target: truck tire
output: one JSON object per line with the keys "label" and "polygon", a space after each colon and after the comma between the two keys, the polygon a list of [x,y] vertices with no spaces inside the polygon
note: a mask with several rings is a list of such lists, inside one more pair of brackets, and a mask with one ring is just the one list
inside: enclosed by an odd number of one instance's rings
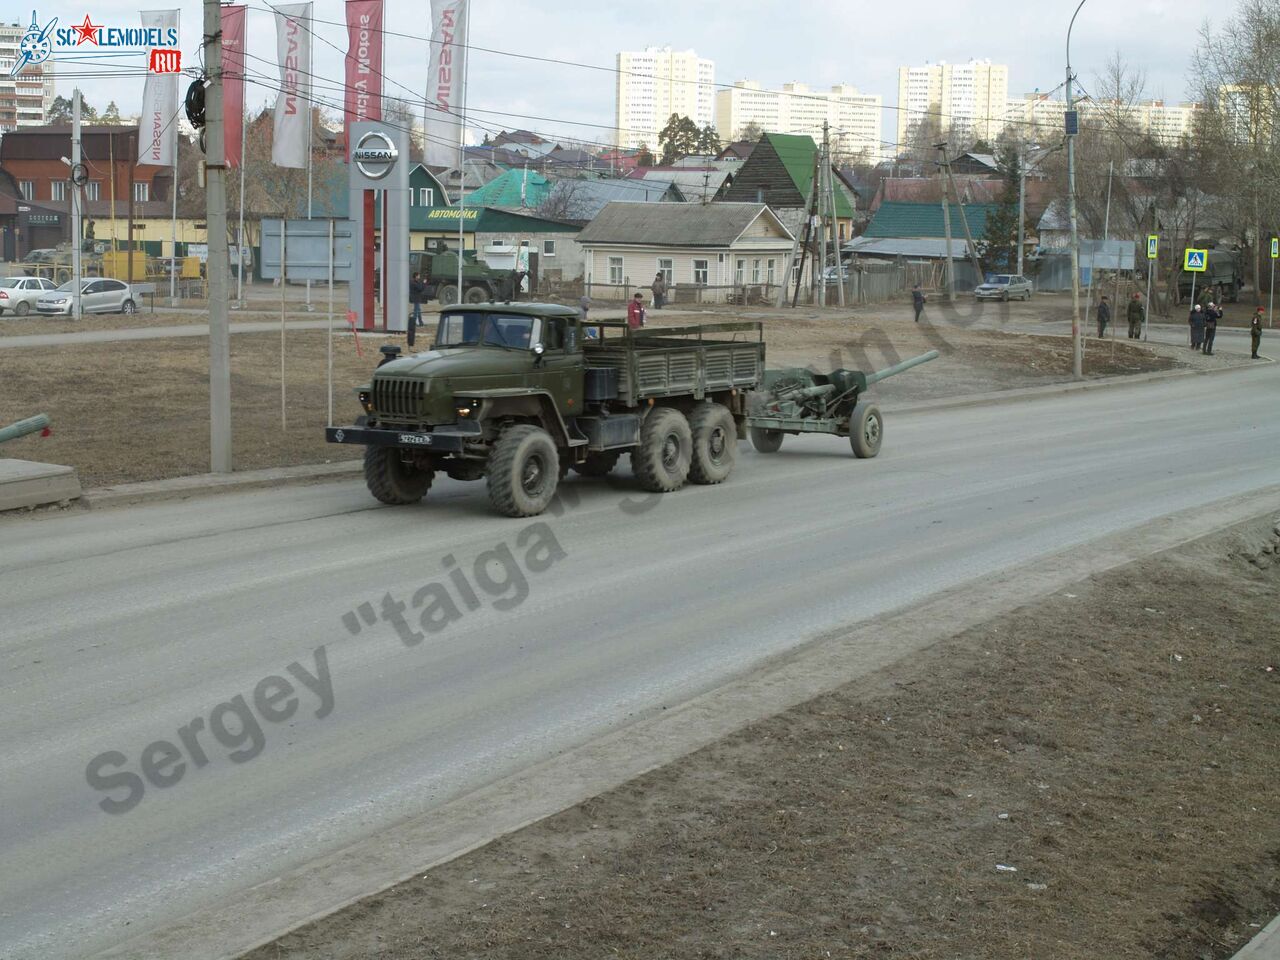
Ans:
{"label": "truck tire", "polygon": [[736,461],[737,439],[736,425],[731,412],[723,404],[700,404],[689,418],[693,447],[689,477],[692,482],[698,484],[719,484],[729,477]]}
{"label": "truck tire", "polygon": [[609,475],[615,467],[621,455],[621,451],[614,450],[590,453],[582,463],[574,465],[572,469],[581,476],[588,477],[603,477]]}
{"label": "truck tire", "polygon": [[438,288],[437,298],[438,302],[443,305],[451,305],[459,302],[457,285],[452,284],[444,284]]}
{"label": "truck tire", "polygon": [[632,471],[643,489],[653,492],[671,492],[685,485],[691,465],[693,443],[689,423],[679,411],[668,407],[660,407],[654,409],[644,421],[638,446],[632,449],[631,458]]}
{"label": "truck tire", "polygon": [[560,473],[559,454],[549,434],[539,426],[528,424],[517,424],[506,429],[498,439],[488,460],[487,483],[490,500],[496,510],[506,516],[523,517],[538,515],[546,509],[556,492]]}
{"label": "truck tire", "polygon": [[434,470],[422,469],[402,461],[398,448],[367,446],[364,455],[364,473],[368,490],[380,502],[395,505],[406,505],[420,501],[428,492],[434,477]]}
{"label": "truck tire", "polygon": [[759,453],[770,454],[775,453],[780,449],[785,435],[782,431],[751,427],[749,431],[749,435],[752,445]]}
{"label": "truck tire", "polygon": [[859,458],[872,458],[878,454],[883,438],[883,417],[875,404],[859,402],[850,415],[850,443],[854,455]]}
{"label": "truck tire", "polygon": [[481,286],[473,286],[466,289],[464,299],[466,303],[475,304],[485,302],[492,299],[490,292],[485,288]]}

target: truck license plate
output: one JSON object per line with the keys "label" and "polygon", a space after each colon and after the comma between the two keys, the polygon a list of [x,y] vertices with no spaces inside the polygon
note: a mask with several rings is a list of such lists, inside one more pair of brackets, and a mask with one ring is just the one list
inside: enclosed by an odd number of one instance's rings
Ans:
{"label": "truck license plate", "polygon": [[431,445],[431,436],[427,435],[403,433],[399,435],[400,442],[406,444],[427,445]]}

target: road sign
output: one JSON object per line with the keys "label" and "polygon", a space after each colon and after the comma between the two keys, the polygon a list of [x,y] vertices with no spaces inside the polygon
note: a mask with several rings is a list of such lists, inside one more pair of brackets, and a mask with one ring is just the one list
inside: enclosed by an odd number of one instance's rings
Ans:
{"label": "road sign", "polygon": [[1204,249],[1186,248],[1184,256],[1184,271],[1196,273],[1206,271],[1207,267],[1207,258],[1208,250]]}
{"label": "road sign", "polygon": [[1147,259],[1152,260],[1157,259],[1158,249],[1158,235],[1148,235],[1147,240]]}
{"label": "road sign", "polygon": [[1272,238],[1270,245],[1270,255],[1272,259],[1280,259],[1280,238]]}

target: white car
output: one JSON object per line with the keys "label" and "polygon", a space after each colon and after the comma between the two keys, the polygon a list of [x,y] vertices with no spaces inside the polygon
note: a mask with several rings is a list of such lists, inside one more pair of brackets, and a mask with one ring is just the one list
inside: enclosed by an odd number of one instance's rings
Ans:
{"label": "white car", "polygon": [[32,311],[38,299],[43,293],[57,289],[52,280],[34,277],[9,277],[0,279],[0,315],[9,314],[25,316]]}
{"label": "white car", "polygon": [[[132,314],[138,312],[133,292],[129,285],[121,281],[107,278],[83,278],[81,284],[82,313],[114,313]],[[36,303],[37,312],[44,315],[69,315],[75,313],[75,281],[68,281],[52,291],[41,294]]]}
{"label": "white car", "polygon": [[1031,300],[1033,283],[1022,276],[1005,274],[989,276],[986,281],[975,289],[975,295],[977,299],[999,299],[1005,301],[1015,298],[1026,300]]}

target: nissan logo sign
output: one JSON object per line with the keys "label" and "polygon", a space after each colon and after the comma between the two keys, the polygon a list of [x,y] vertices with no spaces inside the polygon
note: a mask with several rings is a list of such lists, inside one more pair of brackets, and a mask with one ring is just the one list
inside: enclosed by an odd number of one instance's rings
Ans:
{"label": "nissan logo sign", "polygon": [[380,131],[369,131],[362,136],[353,150],[351,156],[352,161],[361,174],[370,179],[381,179],[390,172],[398,157],[398,151],[388,136]]}

